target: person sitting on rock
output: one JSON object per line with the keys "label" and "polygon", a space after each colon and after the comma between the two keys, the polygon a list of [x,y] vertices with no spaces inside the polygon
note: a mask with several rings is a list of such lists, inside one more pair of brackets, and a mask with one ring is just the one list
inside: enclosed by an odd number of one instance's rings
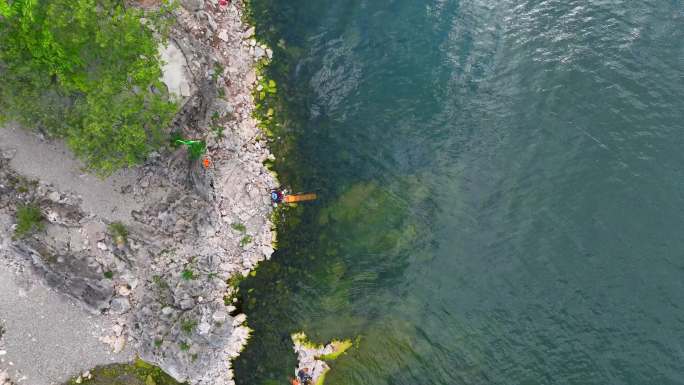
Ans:
{"label": "person sitting on rock", "polygon": [[309,369],[305,367],[305,368],[299,370],[297,375],[298,375],[300,382],[301,385],[311,385],[313,381],[312,377],[309,373]]}
{"label": "person sitting on rock", "polygon": [[276,189],[271,191],[271,195],[272,203],[277,206],[277,204],[281,203],[283,201],[284,195],[283,191],[279,189]]}

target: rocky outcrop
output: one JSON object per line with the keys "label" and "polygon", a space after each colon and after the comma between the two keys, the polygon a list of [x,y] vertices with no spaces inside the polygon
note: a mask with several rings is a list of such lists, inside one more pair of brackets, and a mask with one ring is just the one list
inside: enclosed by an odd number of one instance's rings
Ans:
{"label": "rocky outcrop", "polygon": [[303,332],[292,334],[293,348],[298,358],[298,366],[295,371],[295,375],[301,385],[307,385],[298,374],[302,372],[309,377],[311,384],[323,385],[325,377],[330,368],[326,361],[333,361],[346,352],[352,345],[351,340],[334,340],[326,345],[317,345],[309,341],[306,335]]}
{"label": "rocky outcrop", "polygon": [[117,352],[126,344],[133,344],[142,359],[159,366],[178,380],[198,384],[232,384],[231,359],[238,355],[249,335],[244,314],[238,314],[231,301],[234,289],[227,282],[235,275],[245,275],[272,252],[269,191],[276,186],[276,181],[263,165],[269,154],[253,116],[252,86],[256,80],[255,61],[271,53],[251,40],[253,31],[244,26],[239,1],[225,7],[211,1],[185,1],[177,13],[178,23],[172,30],[173,57],[183,56],[187,79],[170,78],[182,99],[181,110],[173,123],[173,129],[184,137],[206,139],[209,168],[203,167],[199,160],[190,161],[184,148],[168,149],[151,155],[143,166],[128,171],[127,178],[133,182],[113,192],[136,205],[116,208],[126,220],[122,224],[105,213],[86,209],[93,206],[88,194],[78,194],[68,188],[59,189],[42,178],[32,181],[22,176],[10,162],[17,152],[37,150],[18,146],[5,150],[0,158],[0,213],[14,216],[19,205],[29,203],[39,207],[43,217],[44,229],[14,240],[0,254],[26,262],[47,285],[76,300],[93,313],[113,315],[117,320],[112,330],[99,338]]}
{"label": "rocky outcrop", "polygon": [[[80,301],[92,312],[99,313],[108,310],[114,294],[115,285],[131,285],[127,278],[133,277],[131,271],[133,267],[125,251],[112,248],[111,236],[108,237],[105,224],[95,217],[88,217],[79,207],[80,199],[68,193],[62,194],[51,186],[37,181],[28,180],[10,168],[8,158],[0,156],[0,211],[14,211],[21,205],[30,203],[39,207],[44,218],[44,230],[22,239],[16,239],[9,248],[12,254],[30,262],[32,267],[38,275],[44,278],[47,285]],[[111,279],[106,272],[117,272],[117,280]]]}

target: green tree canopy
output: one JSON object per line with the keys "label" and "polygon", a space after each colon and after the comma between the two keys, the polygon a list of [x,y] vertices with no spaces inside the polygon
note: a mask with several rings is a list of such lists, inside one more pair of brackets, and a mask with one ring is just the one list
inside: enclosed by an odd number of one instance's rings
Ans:
{"label": "green tree canopy", "polygon": [[164,143],[164,132],[177,110],[175,103],[169,100],[160,81],[161,64],[153,29],[162,32],[171,20],[168,6],[162,7],[161,11],[145,12],[136,8],[128,8],[119,0],[0,0],[0,122],[14,120],[29,128],[40,129],[52,136],[64,138],[72,150],[92,169],[101,174],[108,174],[119,168],[141,163],[149,152]]}

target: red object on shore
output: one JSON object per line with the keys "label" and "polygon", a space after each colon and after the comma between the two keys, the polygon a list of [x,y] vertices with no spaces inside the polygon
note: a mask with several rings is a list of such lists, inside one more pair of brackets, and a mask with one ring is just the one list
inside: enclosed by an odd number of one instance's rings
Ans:
{"label": "red object on shore", "polygon": [[228,5],[229,4],[229,0],[219,0],[219,5],[224,6]]}

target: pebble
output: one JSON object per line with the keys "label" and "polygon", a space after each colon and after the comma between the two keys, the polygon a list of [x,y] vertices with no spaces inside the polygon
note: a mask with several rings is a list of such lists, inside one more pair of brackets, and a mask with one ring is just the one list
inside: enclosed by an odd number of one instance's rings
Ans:
{"label": "pebble", "polygon": [[128,296],[132,293],[131,292],[130,288],[126,285],[123,285],[118,287],[117,293],[122,296]]}
{"label": "pebble", "polygon": [[233,318],[233,326],[237,326],[236,327],[243,324],[246,320],[246,315],[244,314],[239,314]]}
{"label": "pebble", "polygon": [[181,309],[186,310],[188,310],[194,307],[195,306],[195,302],[194,300],[190,298],[187,298],[180,301],[180,305]]}
{"label": "pebble", "polygon": [[204,335],[208,334],[211,328],[211,326],[210,324],[206,322],[203,322],[198,325],[198,332],[200,335]]}
{"label": "pebble", "polygon": [[114,314],[122,314],[130,310],[131,307],[130,302],[126,297],[116,297],[111,301],[110,308],[110,312]]}
{"label": "pebble", "polygon": [[123,326],[119,324],[115,324],[112,328],[112,329],[116,336],[121,336],[123,332]]}
{"label": "pebble", "polygon": [[56,191],[54,191],[48,194],[48,199],[49,199],[54,202],[59,202],[61,198],[60,193]]}
{"label": "pebble", "polygon": [[213,321],[218,322],[225,322],[228,316],[228,314],[224,311],[216,311],[212,316]]}

